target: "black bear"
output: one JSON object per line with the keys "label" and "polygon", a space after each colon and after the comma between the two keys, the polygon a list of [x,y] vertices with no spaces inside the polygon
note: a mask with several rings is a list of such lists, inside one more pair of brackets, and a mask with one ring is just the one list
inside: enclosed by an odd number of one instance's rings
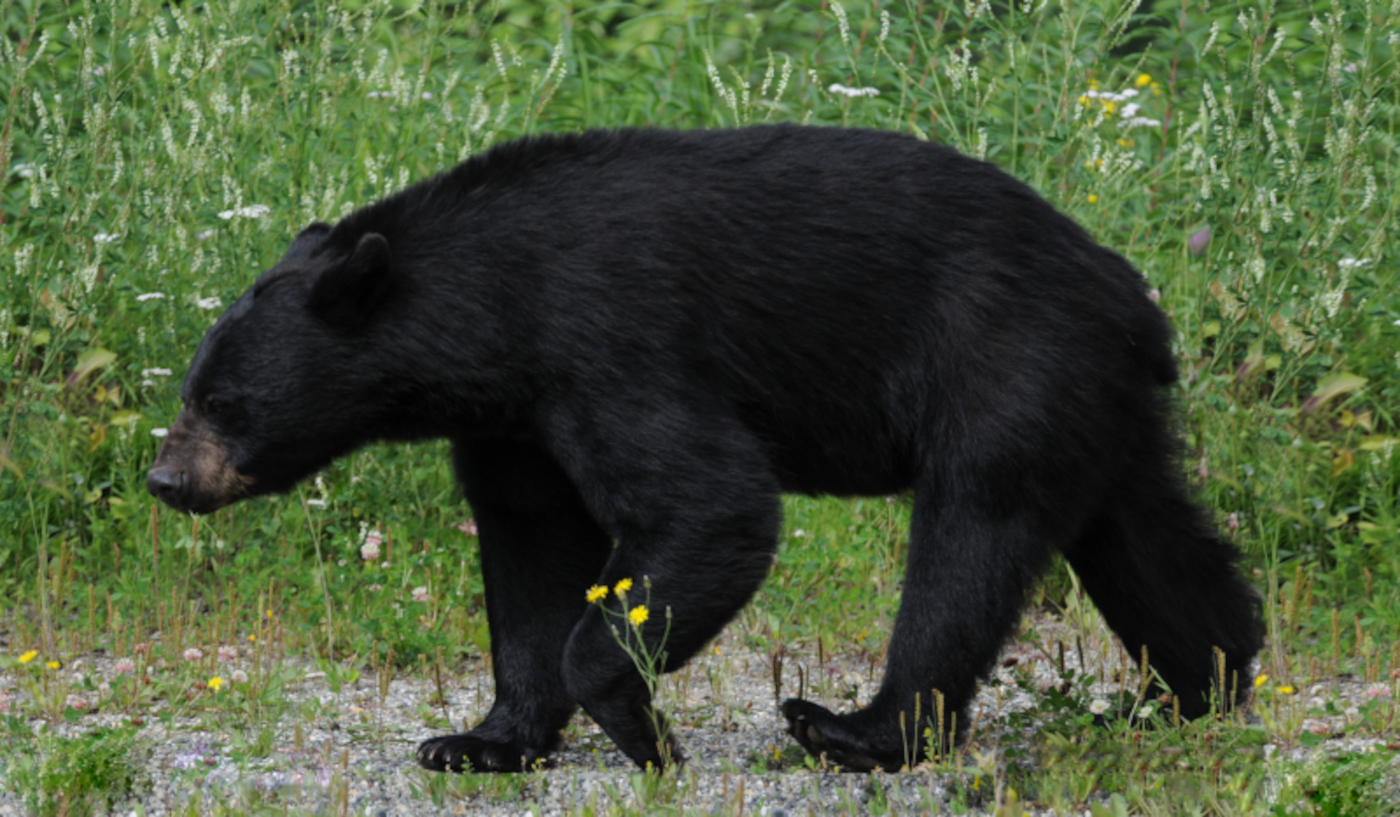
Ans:
{"label": "black bear", "polygon": [[[648,577],[651,609],[672,611],[664,670],[677,669],[739,612],[770,570],[780,526],[780,492],[877,496],[913,489],[913,512],[903,593],[880,691],[866,709],[840,715],[798,698],[782,705],[793,736],[809,751],[850,769],[897,769],[909,759],[905,739],[930,725],[913,723],[916,696],[941,692],[948,711],[962,710],[1017,620],[1028,587],[1058,550],[1133,656],[1146,646],[1153,666],[1189,718],[1239,689],[1262,639],[1257,593],[1237,574],[1237,554],[1189,497],[1171,427],[1171,331],[1137,271],[1026,187],[989,164],[896,133],[780,125],[716,131],[599,131],[515,140],[349,215],[333,226],[312,223],[206,334],[184,380],[181,410],[148,476],[148,490],[174,508],[204,514],[242,498],[282,490],[370,440],[451,439],[455,470],[478,522],[495,677],[495,705],[476,729],[423,742],[418,759],[429,769],[517,770],[549,754],[578,705],[640,766],[677,756],[660,740],[642,675],[614,640],[605,611],[584,601],[589,586]],[[655,614],[641,633],[655,645],[667,622]]]}

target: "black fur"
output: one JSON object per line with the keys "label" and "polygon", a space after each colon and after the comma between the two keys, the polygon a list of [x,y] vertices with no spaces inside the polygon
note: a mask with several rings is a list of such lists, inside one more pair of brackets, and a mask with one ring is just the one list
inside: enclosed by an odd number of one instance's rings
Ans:
{"label": "black fur", "polygon": [[[681,666],[746,604],[769,570],[780,526],[780,491],[878,496],[912,488],[915,502],[905,586],[881,690],[868,708],[842,716],[797,699],[783,705],[796,739],[848,768],[900,767],[917,696],[940,690],[950,711],[962,710],[1018,618],[1027,588],[1057,549],[1066,556],[1132,655],[1143,645],[1189,717],[1207,712],[1218,646],[1225,651],[1227,675],[1244,674],[1261,641],[1257,596],[1236,572],[1237,554],[1189,499],[1170,426],[1171,332],[1136,271],[1012,177],[946,148],[883,132],[777,126],[724,131],[605,131],[517,140],[350,215],[332,228],[314,224],[205,337],[184,385],[189,422],[223,444],[236,479],[186,481],[175,445],[152,469],[152,489],[178,508],[212,508],[246,495],[282,490],[371,439],[451,438],[457,472],[478,521],[496,678],[496,705],[476,730],[423,743],[419,759],[430,768],[516,769],[548,754],[578,704],[639,764],[661,762],[644,684],[583,592],[592,584],[650,577],[653,617],[644,632],[657,640],[671,609],[667,670]],[[188,483],[244,486],[202,497]]]}

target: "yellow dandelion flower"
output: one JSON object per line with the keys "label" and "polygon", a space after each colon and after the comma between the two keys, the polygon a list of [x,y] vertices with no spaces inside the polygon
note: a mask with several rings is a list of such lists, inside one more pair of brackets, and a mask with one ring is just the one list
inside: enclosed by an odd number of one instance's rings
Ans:
{"label": "yellow dandelion flower", "polygon": [[1254,687],[1259,688],[1269,680],[1269,676],[1266,674],[1259,674],[1254,681]]}
{"label": "yellow dandelion flower", "polygon": [[38,652],[35,650],[31,650],[22,654],[18,659],[19,663],[23,664],[31,662],[38,656]]}
{"label": "yellow dandelion flower", "polygon": [[639,626],[649,619],[649,611],[645,605],[639,605],[631,609],[628,613],[628,619],[635,628]]}
{"label": "yellow dandelion flower", "polygon": [[1099,197],[1095,194],[1089,194],[1087,198],[1088,203],[1093,204],[1097,203]]}
{"label": "yellow dandelion flower", "polygon": [[62,665],[59,661],[49,661],[46,665],[49,669],[54,670],[61,669]]}
{"label": "yellow dandelion flower", "polygon": [[608,593],[608,587],[597,585],[593,585],[587,590],[585,598],[588,603],[595,603],[605,598]]}
{"label": "yellow dandelion flower", "polygon": [[1116,110],[1116,103],[1112,101],[1104,101],[1104,107],[1105,111],[1110,114],[1114,113]]}
{"label": "yellow dandelion flower", "polygon": [[1276,687],[1276,691],[1285,695],[1293,695],[1296,691],[1292,685],[1285,685],[1283,686]]}
{"label": "yellow dandelion flower", "polygon": [[207,680],[207,687],[216,692],[224,685],[225,680],[218,676],[214,676]]}
{"label": "yellow dandelion flower", "polygon": [[633,581],[629,578],[624,578],[615,585],[614,592],[619,595],[624,594],[633,587]]}
{"label": "yellow dandelion flower", "polygon": [[1137,88],[1141,88],[1153,82],[1151,76],[1145,73],[1144,73],[1138,75],[1135,81],[1135,85]]}

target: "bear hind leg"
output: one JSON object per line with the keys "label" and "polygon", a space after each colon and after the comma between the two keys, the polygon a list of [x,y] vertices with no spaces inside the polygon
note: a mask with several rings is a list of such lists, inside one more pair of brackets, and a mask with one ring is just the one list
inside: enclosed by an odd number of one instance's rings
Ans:
{"label": "bear hind leg", "polygon": [[[1212,707],[1228,709],[1245,698],[1252,686],[1248,667],[1263,643],[1259,596],[1239,573],[1237,548],[1219,537],[1202,510],[1189,501],[1178,477],[1158,472],[1153,483],[1131,485],[1116,498],[1113,509],[1097,515],[1064,554],[1096,606],[1136,661],[1146,646],[1149,664],[1178,698],[1182,715],[1192,719],[1208,713]],[[1224,652],[1224,690],[1220,689],[1222,673],[1217,650]]]}
{"label": "bear hind leg", "polygon": [[[925,751],[925,729],[945,730],[947,739],[960,737],[967,729],[966,709],[974,694],[977,678],[991,666],[1022,610],[1025,589],[1044,567],[1050,547],[1036,529],[1032,510],[997,514],[996,489],[988,481],[980,494],[949,496],[931,488],[916,493],[905,580],[881,688],[868,708],[840,715],[808,700],[790,699],[782,705],[791,735],[810,753],[848,769],[897,771],[904,765],[917,763]],[[943,697],[944,723],[936,723],[934,692]]]}

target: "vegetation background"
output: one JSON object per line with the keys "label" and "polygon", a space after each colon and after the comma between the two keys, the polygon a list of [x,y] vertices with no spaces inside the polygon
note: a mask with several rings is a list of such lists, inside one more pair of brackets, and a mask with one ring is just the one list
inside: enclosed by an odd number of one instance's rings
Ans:
{"label": "vegetation background", "polygon": [[[885,128],[951,144],[1027,181],[1142,270],[1176,325],[1186,465],[1267,598],[1272,644],[1261,669],[1286,687],[1341,672],[1383,683],[1400,663],[1400,429],[1400,290],[1396,270],[1400,1],[1094,0],[740,2],[691,0],[602,3],[268,0],[178,3],[9,0],[0,9],[0,418],[0,665],[12,680],[0,692],[0,714],[12,730],[10,775],[42,771],[15,758],[47,756],[29,721],[82,716],[68,687],[50,685],[40,665],[92,654],[177,663],[187,649],[261,637],[281,654],[359,666],[452,667],[489,649],[469,509],[457,494],[443,444],[366,448],[288,496],[257,499],[200,519],[171,514],[146,496],[143,476],[178,405],[178,383],[202,333],[308,221],[330,220],[515,135],[596,127],[728,127],[774,121]],[[781,563],[741,624],[757,649],[799,644],[879,658],[896,603],[908,509],[903,501],[789,498]],[[1074,577],[1057,565],[1034,600],[1064,609],[1078,598]],[[130,712],[151,701],[119,689],[78,702]],[[1394,703],[1385,718],[1357,729],[1392,730]]]}

